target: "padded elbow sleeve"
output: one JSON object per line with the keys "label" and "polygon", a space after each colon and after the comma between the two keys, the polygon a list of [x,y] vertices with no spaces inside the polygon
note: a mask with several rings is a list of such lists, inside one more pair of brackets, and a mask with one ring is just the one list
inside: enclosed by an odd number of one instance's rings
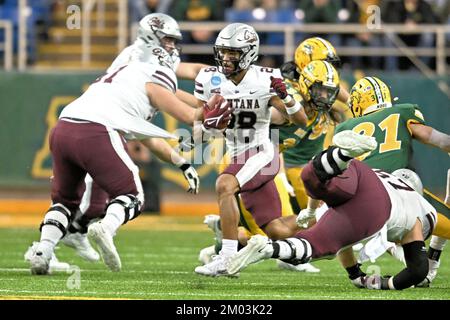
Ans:
{"label": "padded elbow sleeve", "polygon": [[413,242],[406,244],[401,247],[403,247],[407,268],[404,269],[393,278],[393,284],[396,290],[400,290],[408,288],[421,282],[427,276],[428,270],[428,262],[427,253],[424,241],[413,241]]}

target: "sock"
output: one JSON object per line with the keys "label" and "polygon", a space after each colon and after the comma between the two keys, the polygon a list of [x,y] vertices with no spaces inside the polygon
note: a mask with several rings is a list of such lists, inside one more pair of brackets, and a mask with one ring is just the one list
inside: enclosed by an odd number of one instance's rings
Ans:
{"label": "sock", "polygon": [[348,273],[350,281],[351,280],[353,280],[361,276],[366,276],[366,275],[360,268],[361,264],[358,263],[353,266],[346,268],[347,273]]}
{"label": "sock", "polygon": [[238,240],[224,239],[222,239],[222,248],[220,252],[220,254],[227,256],[229,256],[233,255],[237,253],[238,244]]}
{"label": "sock", "polygon": [[432,236],[428,252],[428,257],[430,260],[439,261],[442,251],[447,241],[447,240],[436,236]]}
{"label": "sock", "polygon": [[292,238],[287,238],[289,239],[274,241],[272,245],[273,249],[272,258],[278,258],[282,260],[296,260],[302,263],[308,262],[312,255],[312,250],[311,246],[308,241],[304,239]]}
{"label": "sock", "polygon": [[71,233],[77,233],[86,234],[88,226],[91,220],[92,219],[88,217],[83,215],[75,219],[69,227],[68,230]]}
{"label": "sock", "polygon": [[313,165],[315,172],[318,177],[320,181],[324,182],[340,174],[348,167],[349,161],[354,158],[348,156],[348,154],[342,149],[332,146],[322,152],[313,159]]}
{"label": "sock", "polygon": [[54,248],[58,242],[64,235],[68,226],[71,213],[66,207],[61,204],[55,204],[48,210],[41,225],[41,235],[40,240],[41,242],[45,241],[51,243]]}
{"label": "sock", "polygon": [[107,212],[106,216],[101,220],[101,224],[105,227],[107,231],[109,231],[111,235],[115,235],[115,234],[119,227],[123,224],[125,220],[125,216],[122,208],[122,211],[117,212],[112,210]]}
{"label": "sock", "polygon": [[335,148],[332,153],[334,161],[336,161],[336,163],[341,170],[343,170],[347,168],[350,160],[353,159],[353,158],[349,156],[349,154],[346,150],[338,148]]}

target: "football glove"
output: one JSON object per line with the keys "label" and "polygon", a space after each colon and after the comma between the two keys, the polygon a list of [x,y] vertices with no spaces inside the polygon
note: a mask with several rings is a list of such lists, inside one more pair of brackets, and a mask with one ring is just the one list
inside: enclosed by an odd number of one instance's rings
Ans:
{"label": "football glove", "polygon": [[285,84],[281,78],[277,78],[271,77],[271,86],[275,91],[279,98],[283,100],[284,99],[288,96],[287,89]]}
{"label": "football glove", "polygon": [[308,227],[308,223],[311,219],[315,218],[315,213],[316,209],[308,208],[301,210],[296,219],[296,222],[298,226],[302,228],[306,228]]}
{"label": "football glove", "polygon": [[365,288],[373,290],[389,290],[388,279],[389,281],[390,276],[383,276],[375,274],[374,275],[366,276],[365,278],[365,282],[364,284]]}
{"label": "football glove", "polygon": [[189,164],[186,163],[180,166],[181,171],[182,170],[183,174],[189,185],[189,189],[186,191],[189,193],[197,194],[199,192],[199,188],[200,180],[197,171]]}

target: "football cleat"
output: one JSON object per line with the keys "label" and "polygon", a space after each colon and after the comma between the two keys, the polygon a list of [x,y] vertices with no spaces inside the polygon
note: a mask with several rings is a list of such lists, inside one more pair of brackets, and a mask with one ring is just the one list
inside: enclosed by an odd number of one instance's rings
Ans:
{"label": "football cleat", "polygon": [[[39,242],[33,242],[32,246],[29,247],[27,251],[24,255],[25,261],[29,261],[30,265],[31,274],[36,275],[45,275],[50,274],[50,261],[54,255],[52,251],[48,248],[39,245]],[[55,256],[56,262],[57,260]]]}
{"label": "football cleat", "polygon": [[209,263],[213,260],[213,256],[217,254],[215,251],[215,246],[213,245],[214,246],[207,247],[201,250],[198,258],[200,262],[204,265],[208,264]]}
{"label": "football cleat", "polygon": [[103,226],[100,222],[95,222],[88,227],[88,239],[96,244],[98,248],[103,261],[111,271],[116,272],[121,271],[121,262],[120,258],[113,241],[113,237]]}
{"label": "football cleat", "polygon": [[307,263],[295,265],[279,260],[277,260],[277,265],[279,269],[294,271],[300,272],[315,273],[321,272],[319,271],[321,270],[315,267],[310,263]]}
{"label": "football cleat", "polygon": [[222,232],[220,226],[220,217],[221,216],[212,214],[210,215],[206,215],[203,222],[205,224],[214,232],[217,243],[222,241]]}
{"label": "football cleat", "polygon": [[95,262],[99,261],[100,257],[98,253],[93,249],[87,238],[87,234],[77,233],[67,233],[65,237],[61,241],[63,244],[76,250],[77,254],[84,259],[91,262]]}
{"label": "football cleat", "polygon": [[228,274],[235,274],[247,267],[248,265],[256,263],[266,259],[270,259],[272,250],[270,241],[267,237],[260,235],[255,235],[249,239],[247,245],[231,258],[228,268]]}
{"label": "football cleat", "polygon": [[367,152],[372,151],[377,148],[377,143],[374,137],[363,135],[357,133],[350,130],[345,130],[340,132],[333,136],[333,144],[341,149],[347,151],[345,155],[354,158],[362,155]]}
{"label": "football cleat", "polygon": [[227,270],[231,257],[219,254],[212,257],[212,261],[209,263],[202,266],[195,267],[195,273],[206,276],[210,276],[215,277],[222,276],[237,277],[240,275],[237,273],[230,274]]}

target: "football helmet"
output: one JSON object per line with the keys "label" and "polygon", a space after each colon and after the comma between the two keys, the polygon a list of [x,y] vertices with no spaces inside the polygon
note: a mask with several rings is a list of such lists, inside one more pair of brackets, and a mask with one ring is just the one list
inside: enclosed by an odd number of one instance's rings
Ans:
{"label": "football helmet", "polygon": [[[182,35],[180,31],[179,26],[175,19],[174,19],[168,15],[160,13],[152,13],[141,19],[139,23],[138,34],[138,39],[140,39],[148,45],[161,47],[168,52],[176,69],[180,61],[179,55],[181,50],[179,46],[177,46],[177,41],[182,40]],[[169,38],[175,40],[174,44],[170,44]]]}
{"label": "football helmet", "polygon": [[423,185],[419,176],[413,171],[409,169],[403,168],[404,169],[399,169],[392,172],[392,176],[393,175],[403,180],[411,187],[417,192],[422,195],[423,195]]}
{"label": "football helmet", "polygon": [[310,62],[301,72],[300,75],[299,84],[300,92],[305,101],[311,103],[313,107],[319,110],[328,111],[335,101],[339,92],[340,86],[339,87],[340,82],[338,73],[334,67],[329,62],[318,60]]}
{"label": "football helmet", "polygon": [[391,96],[389,88],[383,81],[375,77],[366,77],[357,81],[352,88],[350,92],[350,96],[348,104],[352,112],[354,117],[359,117],[382,108],[392,107]]}
{"label": "football helmet", "polygon": [[[224,73],[228,77],[248,68],[251,64],[257,60],[259,52],[259,37],[254,28],[249,25],[241,23],[232,23],[222,29],[217,38],[214,47],[214,55],[216,63],[220,72]],[[239,58],[230,60],[234,65],[234,71],[227,73],[224,69],[224,50],[237,51],[239,52]]]}
{"label": "football helmet", "polygon": [[341,64],[340,58],[338,56],[334,47],[326,40],[319,37],[313,37],[305,40],[296,48],[295,53],[295,63],[298,69],[302,70],[312,61],[321,60],[326,61],[332,64],[335,68],[339,68]]}

